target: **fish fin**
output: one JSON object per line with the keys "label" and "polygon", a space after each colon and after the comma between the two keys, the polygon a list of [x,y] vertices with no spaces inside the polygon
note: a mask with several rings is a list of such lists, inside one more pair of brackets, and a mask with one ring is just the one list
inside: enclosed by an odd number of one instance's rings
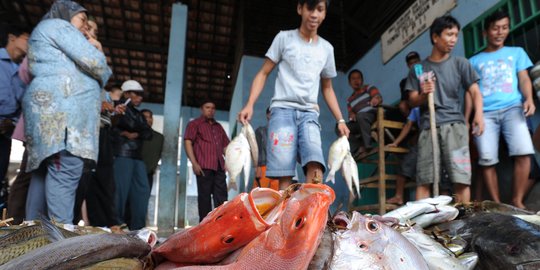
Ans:
{"label": "fish fin", "polygon": [[40,217],[41,225],[46,232],[47,232],[49,240],[53,242],[59,241],[65,239],[65,238],[59,228],[56,226],[44,216],[40,214]]}
{"label": "fish fin", "polygon": [[325,182],[333,182],[331,183],[335,184],[335,171],[330,170],[326,178]]}
{"label": "fish fin", "polygon": [[238,190],[238,188],[236,182],[232,181],[229,181],[228,190],[229,192],[231,189]]}

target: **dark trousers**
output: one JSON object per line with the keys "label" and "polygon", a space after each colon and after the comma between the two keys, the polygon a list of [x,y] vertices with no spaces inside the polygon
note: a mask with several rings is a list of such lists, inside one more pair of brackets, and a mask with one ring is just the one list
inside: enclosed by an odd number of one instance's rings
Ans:
{"label": "dark trousers", "polygon": [[199,221],[202,221],[205,216],[212,210],[211,199],[211,195],[213,198],[214,206],[217,207],[227,201],[228,197],[225,172],[222,170],[217,171],[204,169],[204,175],[197,176],[198,201]]}
{"label": "dark trousers", "polygon": [[365,112],[360,112],[356,114],[356,122],[349,122],[347,125],[350,130],[350,134],[349,139],[351,146],[351,151],[354,147],[352,146],[358,146],[369,147],[371,144],[371,126],[376,118],[376,111],[375,110],[371,111]]}
{"label": "dark trousers", "polygon": [[13,224],[20,224],[24,219],[26,214],[25,213],[26,201],[32,173],[26,172],[27,156],[27,152],[25,149],[19,172],[16,178],[12,184],[10,190],[8,200],[8,216],[13,218]]}
{"label": "dark trousers", "polygon": [[109,227],[117,224],[117,219],[114,201],[115,186],[113,165],[114,163],[114,158],[110,138],[110,130],[106,127],[100,129],[99,148],[98,163],[97,161],[96,169],[91,174],[90,182],[86,196],[86,200],[89,220],[92,226]]}
{"label": "dark trousers", "polygon": [[0,210],[6,207],[7,201],[8,200],[6,175],[8,168],[10,160],[11,144],[11,138],[0,133]]}

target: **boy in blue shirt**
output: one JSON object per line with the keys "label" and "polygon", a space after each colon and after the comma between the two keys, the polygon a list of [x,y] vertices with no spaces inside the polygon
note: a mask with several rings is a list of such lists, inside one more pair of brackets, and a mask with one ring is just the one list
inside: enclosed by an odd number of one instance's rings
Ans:
{"label": "boy in blue shirt", "polygon": [[348,136],[349,132],[341,113],[332,85],[331,79],[337,75],[332,45],[317,34],[318,28],[325,18],[327,10],[327,2],[323,0],[298,0],[297,12],[302,18],[301,24],[299,28],[278,33],[267,53],[265,61],[261,69],[254,78],[247,103],[238,116],[238,120],[245,125],[252,117],[254,104],[262,91],[267,78],[277,64],[278,70],[274,95],[270,104],[271,114],[268,126],[267,141],[267,177],[280,178],[280,189],[284,189],[289,186],[295,173],[297,156],[306,174],[307,183],[320,182],[325,169],[325,163],[321,146],[320,125],[318,121],[319,109],[317,102],[319,86],[328,106],[338,123],[338,128],[340,135]]}
{"label": "boy in blue shirt", "polygon": [[496,203],[500,201],[497,175],[495,166],[498,162],[498,149],[499,137],[501,132],[507,144],[509,153],[514,159],[513,189],[512,204],[517,207],[524,208],[523,200],[527,192],[528,186],[527,182],[530,169],[530,154],[534,153],[533,145],[528,132],[526,117],[533,115],[535,111],[535,107],[532,94],[532,86],[527,69],[533,65],[523,48],[503,46],[510,30],[510,20],[508,14],[498,11],[486,18],[484,25],[484,34],[487,38],[487,48],[470,59],[471,64],[480,76],[479,86],[483,97],[483,106],[485,126],[485,131],[482,135],[475,138],[479,154],[479,164],[482,168],[484,179],[488,190],[492,198]]}

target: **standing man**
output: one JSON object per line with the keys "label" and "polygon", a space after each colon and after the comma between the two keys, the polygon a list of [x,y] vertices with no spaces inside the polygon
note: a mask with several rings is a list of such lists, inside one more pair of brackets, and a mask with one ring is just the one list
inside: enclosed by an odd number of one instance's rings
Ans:
{"label": "standing man", "polygon": [[532,93],[532,86],[527,69],[532,66],[532,62],[524,50],[520,47],[506,47],[504,43],[510,31],[510,19],[507,13],[501,11],[497,11],[485,19],[484,26],[484,34],[487,39],[487,48],[469,60],[480,75],[479,85],[483,98],[483,107],[486,130],[484,134],[475,138],[479,153],[479,164],[482,168],[484,180],[493,201],[500,202],[497,174],[495,166],[498,162],[498,147],[500,133],[504,136],[508,149],[509,154],[514,160],[513,189],[512,204],[519,208],[525,208],[523,201],[528,189],[528,177],[530,170],[530,154],[534,153],[533,144],[528,132],[526,117],[532,116],[535,111],[535,106]]}
{"label": "standing man", "polygon": [[[153,176],[157,167],[159,160],[160,160],[163,146],[164,138],[162,134],[152,129],[152,138],[149,140],[144,142],[142,149],[143,161],[145,164],[150,190],[152,190],[153,182]],[[143,109],[141,112],[146,120],[151,129],[153,125],[153,112],[147,109]]]}
{"label": "standing man", "polygon": [[[383,101],[379,91],[374,85],[365,85],[363,75],[360,70],[355,69],[350,72],[348,76],[349,84],[353,91],[352,95],[347,99],[347,107],[349,115],[349,122],[347,126],[350,130],[352,136],[349,137],[349,141],[352,146],[353,153],[353,157],[357,157],[363,153],[369,150],[372,141],[371,136],[371,126],[376,118],[377,111],[376,107],[380,105]],[[361,140],[356,139],[359,133]]]}
{"label": "standing man", "polygon": [[447,169],[456,194],[456,202],[470,202],[471,169],[468,142],[468,132],[460,106],[459,93],[462,88],[470,92],[474,103],[475,111],[473,123],[473,134],[477,136],[481,135],[484,129],[482,99],[477,82],[479,78],[467,59],[453,56],[450,54],[457,42],[460,25],[458,21],[450,15],[436,18],[430,28],[430,36],[433,46],[431,56],[417,64],[422,66],[423,74],[416,74],[415,68],[410,70],[405,88],[409,93],[409,105],[413,107],[420,106],[421,114],[421,130],[418,145],[417,180],[417,199],[430,197],[430,189],[435,173],[433,167],[433,151],[430,128],[430,118],[428,106],[428,94],[432,92],[434,96],[435,114],[442,166]]}
{"label": "standing man", "polygon": [[[121,224],[126,221],[130,230],[137,230],[143,228],[146,223],[146,216],[150,191],[145,166],[141,155],[143,141],[151,139],[152,135],[152,129],[148,125],[142,113],[136,109],[142,102],[143,98],[143,88],[136,80],[127,80],[122,84],[123,98],[120,102],[127,103],[125,113],[120,116],[116,125],[113,129],[114,164],[115,194],[116,213],[119,219],[117,224]],[[129,202],[130,209],[130,220],[125,220],[126,205]]]}
{"label": "standing man", "polygon": [[184,139],[186,153],[192,164],[193,171],[197,178],[198,201],[199,221],[202,221],[205,216],[212,210],[211,195],[213,199],[214,207],[218,207],[227,200],[227,190],[225,170],[225,162],[223,156],[225,149],[229,142],[229,140],[222,126],[214,119],[215,113],[215,103],[211,101],[203,101],[201,107],[201,116],[189,122],[185,130]]}
{"label": "standing man", "polygon": [[4,35],[1,40],[6,42],[1,44],[0,51],[0,210],[6,206],[7,196],[7,182],[5,179],[9,164],[11,149],[11,136],[21,112],[21,102],[25,88],[24,84],[18,75],[19,64],[26,55],[28,48],[27,44],[30,31],[14,25],[6,25]]}
{"label": "standing man", "polygon": [[[401,80],[399,85],[400,87],[401,98],[398,106],[400,111],[404,117],[408,117],[410,114],[411,108],[409,107],[408,100],[408,91],[406,91],[405,87],[407,79],[407,77],[406,77]],[[409,71],[413,66],[421,61],[420,55],[415,51],[410,51],[406,56],[406,63],[407,65]]]}

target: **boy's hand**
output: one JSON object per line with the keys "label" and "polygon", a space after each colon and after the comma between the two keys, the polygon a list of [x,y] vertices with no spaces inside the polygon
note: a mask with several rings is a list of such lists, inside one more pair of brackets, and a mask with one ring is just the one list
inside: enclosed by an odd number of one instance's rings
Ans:
{"label": "boy's hand", "polygon": [[481,136],[484,130],[484,122],[483,115],[480,115],[476,114],[473,120],[472,127],[473,128],[472,133],[475,136]]}
{"label": "boy's hand", "polygon": [[435,82],[432,80],[427,80],[423,82],[421,82],[421,92],[425,94],[433,93],[435,90]]}
{"label": "boy's hand", "polygon": [[247,105],[239,112],[238,117],[238,121],[240,121],[243,125],[248,124],[252,117],[253,113],[253,107],[251,106],[247,106]]}
{"label": "boy's hand", "polygon": [[337,127],[339,131],[341,137],[342,136],[346,136],[348,139],[350,132],[346,124],[344,123],[338,123],[338,126]]}
{"label": "boy's hand", "polygon": [[391,143],[386,146],[390,147],[398,147],[398,144],[394,142],[395,143]]}
{"label": "boy's hand", "polygon": [[527,117],[533,115],[535,112],[535,107],[534,102],[532,98],[527,98],[523,104],[524,114]]}

